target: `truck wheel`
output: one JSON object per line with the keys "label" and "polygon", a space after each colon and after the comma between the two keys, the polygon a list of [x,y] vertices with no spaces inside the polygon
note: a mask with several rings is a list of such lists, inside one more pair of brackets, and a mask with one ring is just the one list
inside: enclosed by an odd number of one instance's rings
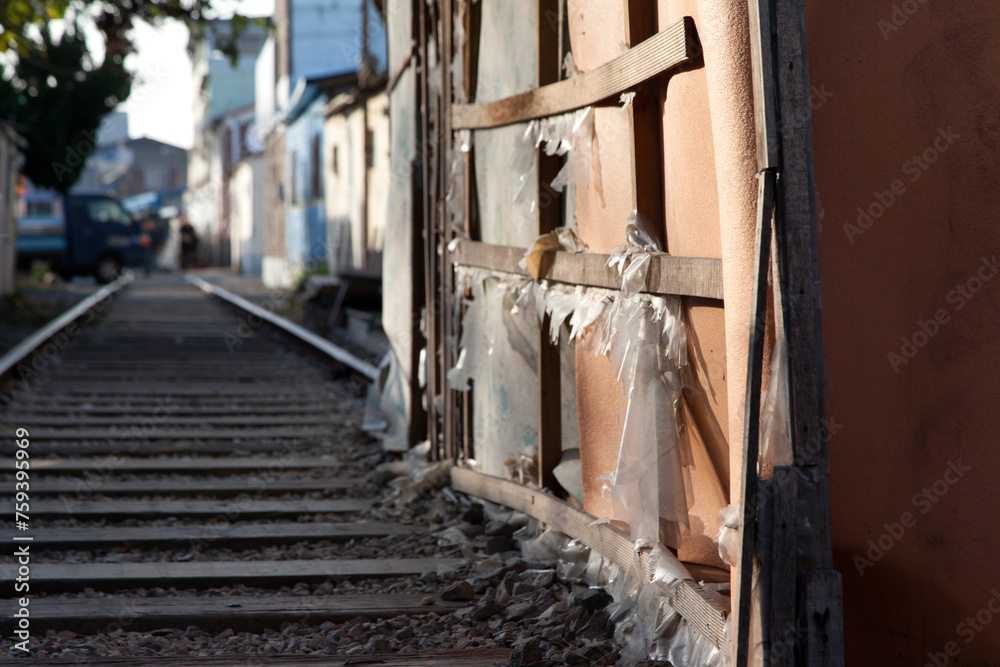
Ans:
{"label": "truck wheel", "polygon": [[123,268],[121,260],[112,255],[106,255],[100,258],[95,269],[95,277],[98,282],[102,284],[110,283],[119,277]]}

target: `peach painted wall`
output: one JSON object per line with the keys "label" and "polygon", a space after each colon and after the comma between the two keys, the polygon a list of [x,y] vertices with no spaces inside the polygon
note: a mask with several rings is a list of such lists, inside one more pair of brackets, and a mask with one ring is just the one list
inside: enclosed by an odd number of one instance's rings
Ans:
{"label": "peach painted wall", "polygon": [[[742,389],[730,396],[728,378],[737,377],[736,387],[742,387],[745,370],[749,293],[756,187],[745,11],[718,0],[660,1],[658,29],[662,31],[686,15],[693,16],[706,52],[705,60],[675,73],[662,84],[666,228],[667,250],[675,255],[724,258],[726,310],[717,302],[694,299],[685,300],[691,369],[697,385],[685,410],[685,427],[691,430],[695,465],[691,473],[695,504],[691,509],[691,536],[681,544],[680,555],[683,560],[721,566],[712,537],[717,530],[716,515],[730,500],[730,469],[739,470],[739,460],[731,458],[729,441],[742,442]],[[578,188],[577,212],[579,233],[595,252],[608,252],[623,241],[627,215],[632,208],[629,125],[627,117],[615,108],[602,108],[595,114],[595,155],[591,187]],[[619,415],[624,403],[609,362],[577,348],[577,385],[586,509],[601,516],[610,513],[610,498],[601,497],[598,476],[614,470],[621,432]],[[625,43],[623,2],[569,0],[568,8],[571,42],[577,67],[586,72],[621,54]]]}
{"label": "peach painted wall", "polygon": [[[824,211],[820,243],[824,338],[830,378],[829,413],[836,427],[831,443],[831,501],[836,568],[843,573],[847,665],[992,665],[1000,663],[1000,586],[997,472],[1000,468],[998,380],[1000,373],[1000,282],[982,258],[993,259],[1000,241],[1000,5],[992,0],[879,1],[857,0],[833,3],[814,0],[807,3],[817,192]],[[859,206],[873,217],[859,221]]]}

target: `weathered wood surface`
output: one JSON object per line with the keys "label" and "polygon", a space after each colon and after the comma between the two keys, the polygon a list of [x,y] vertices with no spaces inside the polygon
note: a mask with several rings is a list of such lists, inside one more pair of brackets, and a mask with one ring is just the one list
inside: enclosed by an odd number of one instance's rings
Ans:
{"label": "weathered wood surface", "polygon": [[[72,480],[68,479],[54,480],[42,479],[31,484],[31,493],[36,496],[91,494],[110,496],[115,495],[159,495],[182,496],[200,495],[228,497],[244,494],[266,495],[316,492],[347,489],[362,484],[364,480],[338,479],[301,479],[273,478],[269,474],[245,479],[199,480],[189,481],[167,480],[147,480],[131,481],[103,480],[99,478]],[[0,483],[0,493],[12,497],[15,491],[15,482]]]}
{"label": "weathered wood surface", "polygon": [[470,128],[474,129],[496,127],[567,112],[593,104],[626,91],[633,87],[674,68],[698,55],[699,51],[695,38],[694,23],[690,17],[686,17],[666,30],[638,44],[617,58],[589,72],[524,93],[485,104],[452,106],[452,125],[454,129]]}
{"label": "weathered wood surface", "polygon": [[769,170],[764,172],[759,179],[758,203],[750,322],[745,391],[744,425],[739,507],[741,516],[741,548],[738,556],[736,598],[736,667],[747,667],[751,660],[752,643],[750,637],[752,600],[751,591],[757,543],[757,512],[758,468],[760,436],[760,413],[764,351],[767,314],[768,279],[775,194],[775,173]]}
{"label": "weathered wood surface", "polygon": [[[677,257],[665,254],[654,254],[651,259],[643,292],[653,294],[669,294],[698,297],[723,300],[722,262],[718,259],[710,258]],[[593,253],[574,253],[558,251],[553,253],[541,277],[550,281],[596,287],[618,291],[621,286],[621,279],[615,270],[607,267],[608,255]],[[460,241],[450,256],[456,264],[527,276],[530,276],[517,265],[527,250],[522,248],[494,245],[470,241]]]}
{"label": "weathered wood surface", "polygon": [[[145,458],[130,458],[117,456],[104,458],[44,459],[31,459],[31,470],[44,470],[45,475],[90,473],[101,475],[116,473],[155,473],[219,474],[237,472],[298,470],[313,469],[334,469],[343,467],[344,463],[334,458],[319,457],[311,458],[282,456],[276,457],[247,457]],[[0,462],[0,471],[14,472],[15,460],[7,459]]]}
{"label": "weathered wood surface", "polygon": [[[360,616],[372,619],[433,613],[441,615],[457,610],[468,603],[448,602],[421,594],[369,594],[365,595],[286,596],[253,597],[249,596],[218,596],[143,598],[125,597],[65,598],[35,598],[30,602],[31,626],[33,633],[68,630],[78,633],[108,632],[119,628],[131,632],[144,632],[166,628],[184,628],[193,625],[204,631],[215,632],[230,628],[237,632],[258,632],[266,628],[278,630],[287,623],[305,623],[316,625],[326,622],[345,622]],[[16,605],[15,600],[0,600],[0,631],[9,634],[14,629]]]}
{"label": "weathered wood surface", "polygon": [[[504,505],[533,517],[544,524],[580,541],[626,570],[634,572],[636,559],[634,545],[626,533],[608,524],[595,524],[596,518],[542,492],[506,480],[477,473],[467,469],[456,467],[452,469],[452,486],[459,491]],[[676,596],[668,602],[703,636],[719,648],[725,646],[726,611],[694,581],[693,577],[679,582]],[[641,576],[648,582],[653,574],[649,560],[640,557]],[[678,560],[673,565],[682,572],[685,568]]]}
{"label": "weathered wood surface", "polygon": [[307,514],[338,513],[351,513],[363,511],[371,506],[371,501],[355,500],[297,500],[269,501],[254,499],[249,491],[245,498],[231,501],[165,500],[130,500],[126,502],[106,500],[77,500],[69,496],[59,500],[44,500],[31,502],[31,514],[32,518],[47,517],[105,518],[110,517],[159,518],[200,516],[204,517],[221,516],[244,519]]}
{"label": "weathered wood surface", "polygon": [[[123,526],[110,529],[104,526],[31,529],[32,547],[68,549],[89,548],[111,549],[127,545],[131,547],[189,547],[196,543],[210,543],[217,546],[252,545],[258,546],[303,541],[342,541],[375,537],[410,535],[420,531],[421,527],[407,524],[355,522],[351,523],[302,522],[257,524],[220,522],[198,526],[167,526],[145,527]],[[24,536],[23,532],[0,529],[0,541],[11,544],[14,537]]]}
{"label": "weathered wood surface", "polygon": [[[215,587],[233,584],[253,586],[292,586],[296,584],[359,578],[411,576],[436,571],[438,567],[454,568],[466,563],[465,559],[445,558],[410,558],[406,559],[349,559],[330,561],[310,560],[102,563],[33,563],[31,567],[31,590],[79,591],[87,588],[114,590],[136,587],[187,587],[194,586]],[[12,580],[17,570],[17,564],[0,564],[0,572],[4,579]]]}

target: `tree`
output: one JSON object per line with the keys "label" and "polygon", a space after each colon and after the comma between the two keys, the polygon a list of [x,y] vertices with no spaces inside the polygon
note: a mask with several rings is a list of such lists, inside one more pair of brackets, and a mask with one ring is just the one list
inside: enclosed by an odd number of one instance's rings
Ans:
{"label": "tree", "polygon": [[[125,57],[135,50],[130,33],[137,19],[153,23],[169,17],[182,20],[190,24],[209,20],[213,12],[212,0],[13,0],[0,4],[0,56],[5,66],[0,85],[0,116],[13,124],[28,143],[23,173],[36,185],[64,192],[76,181],[86,159],[96,146],[96,133],[102,119],[129,96],[134,78],[124,65]],[[99,64],[90,52],[80,26],[87,21],[92,22],[104,39],[104,56]],[[249,21],[244,17],[234,16],[231,42],[223,49],[234,61],[237,55],[236,40]]]}

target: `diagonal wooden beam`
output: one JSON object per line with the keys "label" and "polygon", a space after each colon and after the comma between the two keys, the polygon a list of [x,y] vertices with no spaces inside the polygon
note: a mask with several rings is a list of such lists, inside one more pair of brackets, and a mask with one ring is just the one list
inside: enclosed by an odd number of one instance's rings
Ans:
{"label": "diagonal wooden beam", "polygon": [[619,57],[587,73],[524,93],[486,104],[472,105],[452,105],[452,128],[478,129],[502,126],[575,110],[607,99],[662,74],[699,55],[700,50],[696,40],[693,18],[685,17],[673,26],[638,44]]}

